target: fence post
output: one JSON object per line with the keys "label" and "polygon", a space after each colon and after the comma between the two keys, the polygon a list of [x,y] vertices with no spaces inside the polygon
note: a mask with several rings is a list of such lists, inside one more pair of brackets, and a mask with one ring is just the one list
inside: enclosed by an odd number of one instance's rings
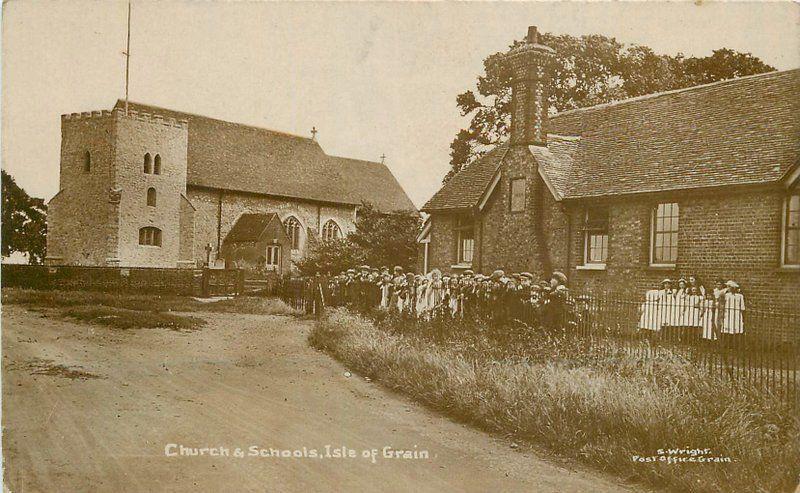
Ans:
{"label": "fence post", "polygon": [[236,276],[236,295],[240,295],[244,293],[245,272],[244,269],[237,269]]}
{"label": "fence post", "polygon": [[201,291],[201,297],[210,297],[210,269],[206,267],[207,268],[203,268],[202,274]]}

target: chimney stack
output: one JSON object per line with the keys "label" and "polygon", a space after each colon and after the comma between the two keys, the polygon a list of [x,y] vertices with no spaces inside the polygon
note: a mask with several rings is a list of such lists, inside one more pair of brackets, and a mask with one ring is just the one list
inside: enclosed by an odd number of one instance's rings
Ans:
{"label": "chimney stack", "polygon": [[539,35],[536,26],[530,26],[525,40],[505,55],[505,62],[512,73],[512,92],[511,145],[546,145],[549,87],[551,76],[551,64],[556,52],[550,47],[539,44]]}

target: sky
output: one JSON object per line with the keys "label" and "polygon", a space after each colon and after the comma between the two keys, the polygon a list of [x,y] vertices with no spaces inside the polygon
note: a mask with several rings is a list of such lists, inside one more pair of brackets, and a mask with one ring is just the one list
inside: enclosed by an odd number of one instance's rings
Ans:
{"label": "sky", "polygon": [[[132,1],[130,100],[306,136],[314,126],[319,130],[317,138],[327,154],[378,161],[385,152],[387,164],[416,205],[421,206],[436,191],[449,167],[449,146],[457,131],[468,124],[455,105],[456,95],[474,87],[484,58],[524,36],[530,24],[552,34],[604,34],[624,43],[646,44],[659,53],[704,57],[720,46],[751,53],[781,70],[800,67],[800,5],[786,2],[762,3],[620,3],[483,2],[479,3],[422,2],[360,3],[163,2]],[[111,1],[9,1],[4,2],[2,16],[2,165],[30,195],[49,199],[58,191],[60,114],[111,108],[124,94],[126,3]]]}

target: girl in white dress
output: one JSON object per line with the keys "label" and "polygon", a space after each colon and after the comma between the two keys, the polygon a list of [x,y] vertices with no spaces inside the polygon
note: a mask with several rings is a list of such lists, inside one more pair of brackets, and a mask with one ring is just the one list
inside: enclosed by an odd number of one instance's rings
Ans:
{"label": "girl in white dress", "polygon": [[641,312],[639,324],[639,329],[655,331],[660,330],[660,320],[659,307],[660,291],[655,289],[646,292],[645,300],[640,309]]}
{"label": "girl in white dress", "polygon": [[674,316],[675,297],[674,296],[675,291],[672,288],[672,281],[666,278],[662,283],[662,288],[659,292],[658,312],[658,318],[659,328],[675,325]]}
{"label": "girl in white dress", "polygon": [[733,281],[728,281],[726,284],[728,291],[725,296],[725,309],[722,333],[729,334],[740,334],[744,333],[744,323],[743,314],[745,310],[744,298],[739,289],[739,285]]}
{"label": "girl in white dress", "polygon": [[701,315],[702,339],[713,341],[717,339],[717,336],[714,325],[715,309],[715,304],[713,296],[711,293],[701,301]]}
{"label": "girl in white dress", "polygon": [[426,303],[427,293],[427,277],[420,275],[418,275],[415,280],[416,282],[416,313],[418,317],[422,315],[427,309]]}
{"label": "girl in white dress", "polygon": [[703,297],[701,295],[698,288],[690,288],[688,294],[685,298],[685,307],[680,325],[692,329],[693,332],[701,326],[702,306]]}

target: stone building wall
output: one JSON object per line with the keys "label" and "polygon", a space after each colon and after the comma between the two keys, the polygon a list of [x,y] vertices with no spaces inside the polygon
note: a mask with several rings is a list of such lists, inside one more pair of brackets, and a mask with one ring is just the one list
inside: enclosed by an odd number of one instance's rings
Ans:
{"label": "stone building wall", "polygon": [[[47,223],[47,264],[95,265],[106,265],[106,259],[115,255],[113,243],[109,243],[108,226],[115,221],[115,209],[110,192],[114,177],[115,133],[115,121],[110,111],[78,114],[64,115],[61,122],[60,189],[48,204]],[[87,151],[89,155],[89,169],[86,169]]]}
{"label": "stone building wall", "polygon": [[244,213],[277,213],[283,222],[292,215],[300,222],[302,229],[300,250],[292,252],[291,259],[295,261],[300,259],[314,238],[319,238],[321,228],[330,218],[339,225],[343,235],[355,229],[355,206],[339,205],[324,205],[319,203],[212,189],[189,186],[188,197],[195,209],[194,216],[195,220],[194,249],[195,258],[201,263],[205,262],[206,246],[210,243],[213,249],[212,259],[217,257],[218,232],[220,245],[238,218]]}
{"label": "stone building wall", "polygon": [[[187,124],[153,116],[134,114],[123,116],[121,111],[116,111],[117,116],[116,163],[117,170],[115,185],[121,192],[119,207],[119,229],[118,250],[119,264],[123,266],[158,267],[176,267],[180,258],[180,213],[182,196],[186,190],[187,154],[188,139]],[[160,247],[139,245],[139,229],[148,226],[159,228],[162,232],[162,243]],[[144,173],[144,159],[147,152],[154,161],[157,154],[161,159],[161,174]],[[152,187],[156,190],[156,206],[147,206],[147,190]]]}

